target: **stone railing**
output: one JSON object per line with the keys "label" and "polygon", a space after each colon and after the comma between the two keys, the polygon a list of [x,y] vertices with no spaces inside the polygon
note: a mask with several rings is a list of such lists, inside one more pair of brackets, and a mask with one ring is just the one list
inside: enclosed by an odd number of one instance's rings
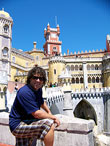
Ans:
{"label": "stone railing", "polygon": [[[54,146],[74,146],[72,145],[77,146],[94,146],[93,131],[94,122],[92,121],[84,120],[71,117],[73,118],[71,118],[67,116],[61,115],[56,115],[59,119],[61,123],[61,125],[57,128],[55,128],[55,133],[54,140],[55,138]],[[6,144],[15,145],[15,138],[11,133],[9,129],[8,121],[9,123],[8,114],[6,113],[0,113],[0,131],[3,131],[1,132],[0,133],[0,142]],[[41,146],[40,141],[38,141],[37,144],[37,146]]]}

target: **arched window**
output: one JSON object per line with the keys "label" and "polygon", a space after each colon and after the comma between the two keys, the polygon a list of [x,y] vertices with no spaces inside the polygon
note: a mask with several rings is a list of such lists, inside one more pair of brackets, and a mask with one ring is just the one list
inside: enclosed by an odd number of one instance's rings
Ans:
{"label": "arched window", "polygon": [[83,69],[82,65],[79,65],[79,70],[82,70]]}
{"label": "arched window", "polygon": [[91,70],[94,70],[94,65],[91,65]]}
{"label": "arched window", "polygon": [[76,78],[76,83],[79,83],[79,78]]}
{"label": "arched window", "polygon": [[83,83],[83,78],[81,77],[80,79],[80,83]]}
{"label": "arched window", "polygon": [[4,33],[8,33],[9,31],[9,26],[7,24],[3,27],[4,29]]}
{"label": "arched window", "polygon": [[78,70],[78,65],[75,65],[75,70]]}
{"label": "arched window", "polygon": [[99,69],[98,65],[95,65],[95,70],[98,70]]}
{"label": "arched window", "polygon": [[74,65],[71,65],[71,71],[75,70],[74,69]]}
{"label": "arched window", "polygon": [[72,83],[75,83],[75,78],[72,78]]}
{"label": "arched window", "polygon": [[18,82],[18,79],[15,79],[15,82]]}
{"label": "arched window", "polygon": [[68,65],[67,64],[66,68],[69,72],[70,70],[70,66]]}
{"label": "arched window", "polygon": [[3,56],[7,56],[8,54],[8,48],[6,47],[2,50]]}
{"label": "arched window", "polygon": [[92,77],[92,83],[95,83],[95,77]]}
{"label": "arched window", "polygon": [[91,77],[88,77],[88,83],[91,83]]}
{"label": "arched window", "polygon": [[96,83],[99,83],[99,77],[96,77]]}
{"label": "arched window", "polygon": [[102,70],[102,64],[99,65],[99,70]]}
{"label": "arched window", "polygon": [[90,65],[87,65],[87,70],[90,70]]}
{"label": "arched window", "polygon": [[12,57],[12,62],[15,63],[15,56]]}

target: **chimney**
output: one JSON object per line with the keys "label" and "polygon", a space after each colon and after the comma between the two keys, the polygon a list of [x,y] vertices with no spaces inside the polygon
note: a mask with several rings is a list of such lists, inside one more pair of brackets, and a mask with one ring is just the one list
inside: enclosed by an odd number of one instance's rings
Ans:
{"label": "chimney", "polygon": [[69,48],[67,51],[67,55],[69,55]]}
{"label": "chimney", "polygon": [[38,43],[34,42],[33,41],[34,49],[36,49],[36,44]]}

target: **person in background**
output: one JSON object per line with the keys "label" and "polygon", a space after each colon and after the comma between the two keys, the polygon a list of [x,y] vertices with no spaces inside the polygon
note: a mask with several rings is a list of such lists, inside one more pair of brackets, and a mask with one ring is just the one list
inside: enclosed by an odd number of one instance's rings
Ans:
{"label": "person in background", "polygon": [[18,91],[18,86],[16,82],[15,85],[15,91]]}
{"label": "person in background", "polygon": [[[16,146],[31,146],[34,140],[36,139],[40,139],[43,141],[44,141],[45,146],[53,146],[54,140],[54,133],[55,125],[59,126],[60,125],[60,121],[58,120],[56,116],[52,115],[52,114],[42,96],[42,88],[46,81],[46,75],[45,71],[41,68],[37,66],[33,67],[28,73],[27,80],[27,84],[25,85],[21,88],[18,91],[9,116],[9,126],[12,133],[16,138]],[[42,108],[43,110],[40,109]]]}

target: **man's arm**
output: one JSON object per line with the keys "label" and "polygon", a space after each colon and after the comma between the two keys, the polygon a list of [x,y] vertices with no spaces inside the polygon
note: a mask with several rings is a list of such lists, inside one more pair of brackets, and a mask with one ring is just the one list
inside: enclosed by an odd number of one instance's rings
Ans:
{"label": "man's arm", "polygon": [[44,104],[44,107],[47,108],[47,111],[49,112],[42,111],[43,110],[38,110],[34,112],[32,112],[32,114],[35,118],[40,119],[46,119],[46,118],[54,120],[54,123],[56,123],[58,127],[60,124],[60,122],[57,118],[57,117],[51,114],[50,115],[50,111],[49,113],[50,109],[49,111],[46,105],[46,107],[45,106]]}
{"label": "man's arm", "polygon": [[45,101],[44,100],[44,104],[41,105],[41,108],[45,110],[48,114],[52,114]]}

